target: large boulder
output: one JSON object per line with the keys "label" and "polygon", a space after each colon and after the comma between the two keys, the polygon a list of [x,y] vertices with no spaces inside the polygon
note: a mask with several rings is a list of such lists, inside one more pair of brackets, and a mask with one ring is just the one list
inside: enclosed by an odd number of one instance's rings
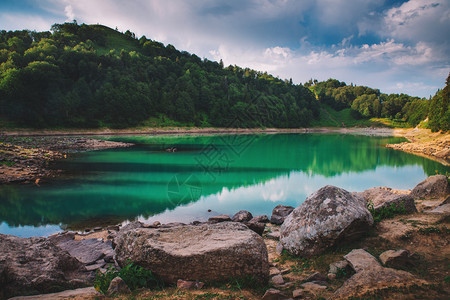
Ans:
{"label": "large boulder", "polygon": [[397,207],[403,207],[406,213],[413,213],[417,212],[414,200],[410,195],[401,195],[393,193],[390,188],[377,187],[366,190],[361,193],[354,193],[358,196],[363,198],[367,204],[372,203],[375,211],[375,212],[380,210],[386,207],[389,207],[393,205]]}
{"label": "large boulder", "polygon": [[373,219],[364,202],[347,191],[343,189],[332,186],[325,186],[312,194],[286,218],[281,228],[280,242],[284,249],[292,254],[306,257],[310,257],[319,254],[343,241],[347,242],[358,238],[366,234],[366,233],[373,224]]}
{"label": "large boulder", "polygon": [[272,214],[270,221],[272,223],[277,225],[281,225],[284,221],[287,216],[294,210],[294,207],[290,206],[282,205],[278,205],[273,209]]}
{"label": "large boulder", "polygon": [[268,253],[263,239],[243,224],[232,222],[224,222],[216,224],[210,224],[177,226],[169,228],[147,229],[137,229],[126,232],[118,239],[115,250],[118,263],[123,266],[130,260],[143,267],[150,270],[165,282],[176,283],[178,279],[208,281],[208,282],[248,276],[252,276],[258,281],[267,282],[269,274]]}
{"label": "large boulder", "polygon": [[52,243],[49,239],[43,238],[21,238],[13,236],[0,234],[0,299],[8,298],[13,296],[39,294],[56,292],[68,289],[83,287],[89,284],[89,275],[82,263]]}
{"label": "large boulder", "polygon": [[429,177],[420,183],[411,191],[410,195],[415,199],[428,199],[426,200],[435,199],[445,199],[450,193],[450,186],[448,182],[447,176],[443,175],[435,175]]}

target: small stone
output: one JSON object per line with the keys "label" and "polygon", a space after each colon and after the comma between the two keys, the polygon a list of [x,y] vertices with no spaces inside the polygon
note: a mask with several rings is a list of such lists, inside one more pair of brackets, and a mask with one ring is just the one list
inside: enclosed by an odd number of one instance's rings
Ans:
{"label": "small stone", "polygon": [[227,215],[219,215],[217,216],[211,217],[207,220],[209,221],[207,222],[214,223],[212,224],[217,223],[231,221],[231,218]]}
{"label": "small stone", "polygon": [[281,274],[281,271],[278,269],[274,267],[271,267],[269,271],[269,276],[272,276]]}
{"label": "small stone", "polygon": [[268,217],[266,216],[268,215],[261,215],[263,216],[259,216],[253,217],[250,221],[250,222],[267,223],[271,222],[270,221]]}
{"label": "small stone", "polygon": [[263,223],[245,222],[243,223],[250,229],[255,232],[259,235],[262,236],[263,232],[264,234],[265,224]]}
{"label": "small stone", "polygon": [[107,291],[107,295],[122,294],[130,294],[131,292],[129,288],[122,278],[118,277],[115,277],[111,282]]}
{"label": "small stone", "polygon": [[283,251],[283,245],[281,243],[277,243],[276,249],[276,253],[279,255],[281,255]]}
{"label": "small stone", "polygon": [[284,221],[287,216],[294,210],[294,207],[290,206],[282,205],[278,205],[273,209],[272,214],[270,221],[272,223],[277,225],[281,225]]}
{"label": "small stone", "polygon": [[336,262],[330,264],[329,269],[329,273],[336,274],[337,274],[339,270],[345,270],[345,272],[350,271],[350,267],[348,262],[344,260]]}
{"label": "small stone", "polygon": [[104,261],[103,263],[90,265],[86,266],[86,270],[88,271],[92,271],[102,268],[104,266],[105,266],[106,263]]}
{"label": "small stone", "polygon": [[332,280],[336,279],[336,274],[332,273],[328,273],[327,278],[328,276],[328,279],[332,281]]}
{"label": "small stone", "polygon": [[104,229],[101,227],[96,227],[94,228],[93,229],[94,232],[102,231]]}
{"label": "small stone", "polygon": [[384,252],[379,256],[381,263],[387,267],[398,268],[400,268],[405,267],[411,264],[410,258],[409,260],[410,255],[409,251],[405,250],[399,250],[395,251],[393,250],[389,250]]}
{"label": "small stone", "polygon": [[271,288],[267,290],[261,300],[286,300],[290,298],[286,296],[286,295],[279,290]]}
{"label": "small stone", "polygon": [[305,291],[307,291],[317,296],[318,295],[324,291],[327,287],[323,285],[320,285],[312,282],[308,282],[301,285],[301,287],[303,287]]}
{"label": "small stone", "polygon": [[155,223],[154,221],[152,225],[155,227],[157,227],[161,226],[161,223],[159,221],[155,221]]}
{"label": "small stone", "polygon": [[177,288],[180,289],[188,290],[201,289],[203,288],[205,284],[203,282],[193,281],[188,281],[179,279],[177,282]]}
{"label": "small stone", "polygon": [[284,284],[285,282],[282,276],[283,275],[275,275],[275,276],[271,278],[272,285],[273,283],[275,286],[279,286]]}
{"label": "small stone", "polygon": [[295,299],[302,298],[304,294],[304,293],[302,289],[297,289],[293,291],[293,298],[297,298]]}
{"label": "small stone", "polygon": [[280,238],[280,231],[278,230],[270,232],[267,235],[268,238],[275,240],[279,240]]}
{"label": "small stone", "polygon": [[234,222],[249,222],[253,217],[251,213],[247,211],[243,210],[240,211],[234,215],[231,219]]}
{"label": "small stone", "polygon": [[306,278],[305,281],[308,282],[319,281],[326,282],[327,278],[326,276],[319,272],[315,272]]}

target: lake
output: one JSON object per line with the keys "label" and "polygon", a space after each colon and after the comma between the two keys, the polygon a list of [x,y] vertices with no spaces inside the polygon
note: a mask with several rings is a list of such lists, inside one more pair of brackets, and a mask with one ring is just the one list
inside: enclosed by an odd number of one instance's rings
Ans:
{"label": "lake", "polygon": [[161,223],[203,221],[214,215],[223,214],[231,215],[240,210],[249,210],[254,216],[265,214],[270,217],[272,209],[279,204],[298,206],[314,191],[326,185],[333,185],[352,191],[362,191],[371,187],[384,186],[399,189],[410,189],[431,174],[450,172],[450,168],[432,160],[382,147],[388,143],[401,142],[402,138],[336,134],[251,134],[245,135],[177,136],[132,136],[110,137],[109,140],[136,143],[134,147],[78,153],[65,160],[56,162],[53,167],[67,171],[64,175],[39,187],[34,185],[0,185],[0,233],[22,236],[45,236],[65,229],[78,230],[121,223],[136,220],[147,222],[160,221]]}

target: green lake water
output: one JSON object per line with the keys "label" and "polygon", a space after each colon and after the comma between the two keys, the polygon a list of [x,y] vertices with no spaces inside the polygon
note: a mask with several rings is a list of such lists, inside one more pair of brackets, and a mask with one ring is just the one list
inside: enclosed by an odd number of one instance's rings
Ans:
{"label": "green lake water", "polygon": [[[333,185],[352,191],[362,191],[371,187],[384,186],[400,189],[410,189],[431,174],[450,172],[450,168],[431,160],[383,147],[387,143],[400,142],[400,138],[333,134],[262,134],[256,135],[176,136],[145,136],[109,137],[110,140],[136,143],[134,147],[78,153],[65,160],[56,162],[54,168],[66,170],[66,175],[40,186],[8,185],[0,186],[0,233],[22,236],[45,236],[65,229],[78,230],[136,220],[147,222],[160,221],[161,223],[203,221],[212,216],[220,214],[232,215],[240,210],[249,210],[254,216],[265,214],[270,217],[272,209],[279,204],[298,206],[314,191],[325,185]],[[165,151],[176,147],[176,152]]]}

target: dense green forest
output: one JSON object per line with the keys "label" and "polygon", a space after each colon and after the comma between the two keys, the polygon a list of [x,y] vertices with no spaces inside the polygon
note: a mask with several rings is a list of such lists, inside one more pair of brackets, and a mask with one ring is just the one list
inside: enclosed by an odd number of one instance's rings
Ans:
{"label": "dense green forest", "polygon": [[311,126],[312,122],[320,123],[321,105],[327,105],[336,110],[351,109],[353,119],[380,117],[403,120],[414,126],[429,115],[429,126],[435,130],[449,130],[448,85],[430,100],[404,95],[386,95],[367,87],[349,85],[334,79],[323,82],[311,81],[303,85],[292,84],[292,80],[282,80],[266,73],[236,66],[224,67],[222,62],[214,62],[149,39],[144,36],[138,39],[131,31],[122,33],[101,25],[80,25],[74,23],[54,24],[49,32],[13,31],[0,31],[0,119],[19,126],[42,127],[119,127],[173,125],[231,127],[269,127],[290,128]]}
{"label": "dense green forest", "polygon": [[335,79],[331,79],[321,82],[313,79],[304,84],[315,92],[320,103],[328,105],[337,111],[349,109],[351,114],[354,119],[372,118],[386,118],[404,123],[408,126],[416,126],[428,117],[428,121],[425,125],[433,131],[437,131],[441,130],[446,131],[450,130],[450,113],[449,92],[450,74],[449,74],[444,89],[438,91],[433,97],[429,99],[414,97],[404,94],[386,94],[382,93],[377,89],[361,86],[348,85]]}

